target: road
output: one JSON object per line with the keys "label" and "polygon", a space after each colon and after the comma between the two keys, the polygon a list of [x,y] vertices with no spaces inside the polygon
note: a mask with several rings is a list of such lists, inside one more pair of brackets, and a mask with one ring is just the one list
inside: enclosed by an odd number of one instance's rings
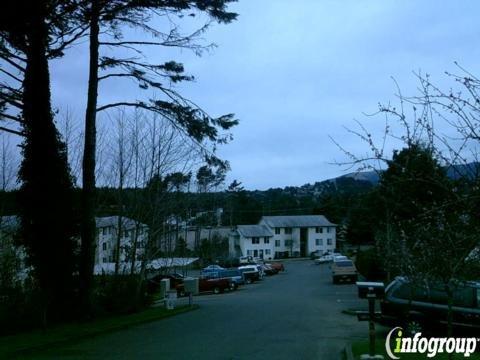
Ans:
{"label": "road", "polygon": [[207,295],[196,297],[194,301],[200,305],[200,309],[170,318],[87,340],[66,347],[61,354],[61,359],[213,359],[250,359],[290,359],[340,359],[340,353],[348,341],[368,338],[367,323],[357,321],[355,316],[341,314],[342,310],[350,308],[366,309],[366,301],[357,299],[356,285],[332,285],[328,265],[313,265],[311,261],[286,261],[287,272],[267,278],[259,283],[245,286],[234,292],[221,295]]}

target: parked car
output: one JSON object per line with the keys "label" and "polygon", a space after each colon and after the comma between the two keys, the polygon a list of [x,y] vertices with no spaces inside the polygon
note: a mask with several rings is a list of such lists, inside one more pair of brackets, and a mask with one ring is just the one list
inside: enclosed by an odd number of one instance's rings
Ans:
{"label": "parked car", "polygon": [[281,262],[270,262],[272,263],[268,263],[271,267],[276,269],[280,272],[281,270],[282,272],[285,271],[285,268],[283,263]]}
{"label": "parked car", "polygon": [[[226,290],[228,290],[232,287],[230,278],[221,278],[203,277],[203,276],[199,278],[199,293],[208,292],[212,292],[215,294],[223,293]],[[185,296],[184,284],[183,283],[176,286],[177,293],[179,297]]]}
{"label": "parked car", "polygon": [[279,270],[273,267],[269,264],[265,263],[267,264],[264,264],[264,273],[267,275],[273,275],[278,274]]}
{"label": "parked car", "polygon": [[314,263],[318,265],[319,264],[321,264],[331,262],[333,261],[333,256],[329,254],[327,255],[323,255],[318,258],[314,260]]}
{"label": "parked car", "polygon": [[247,284],[251,284],[255,281],[257,281],[261,280],[261,275],[256,265],[244,265],[246,266],[242,266],[238,267],[238,270],[242,272],[244,279]]}
{"label": "parked car", "polygon": [[254,262],[252,256],[243,256],[239,258],[240,265],[241,264],[250,264]]}
{"label": "parked car", "polygon": [[245,284],[245,280],[241,271],[237,269],[226,269],[216,272],[211,272],[210,274],[206,275],[206,277],[215,278],[227,278],[231,280],[231,290],[234,290],[238,288],[238,286],[243,285]]}
{"label": "parked car", "polygon": [[206,272],[215,271],[224,270],[226,269],[218,265],[210,265],[202,269],[202,272]]}
{"label": "parked car", "polygon": [[341,259],[333,262],[331,267],[333,284],[337,284],[340,280],[349,280],[355,282],[358,278],[358,273],[356,268],[352,260],[346,259]]}
{"label": "parked car", "polygon": [[344,261],[344,260],[348,260],[348,257],[343,255],[333,255],[333,262]]}
{"label": "parked car", "polygon": [[[381,315],[380,322],[390,325],[402,326],[410,332],[420,331],[424,328],[433,327],[437,328],[440,325],[446,325],[448,312],[447,295],[444,287],[437,283],[433,283],[413,284],[404,277],[398,277],[386,287],[385,294],[385,298],[380,302],[381,310]],[[453,305],[452,309],[453,323],[453,327],[468,328],[480,328],[480,283],[476,282],[466,282],[458,285],[455,289],[453,295]]]}
{"label": "parked car", "polygon": [[321,257],[322,254],[320,250],[317,250],[310,253],[310,258],[311,260],[315,260]]}

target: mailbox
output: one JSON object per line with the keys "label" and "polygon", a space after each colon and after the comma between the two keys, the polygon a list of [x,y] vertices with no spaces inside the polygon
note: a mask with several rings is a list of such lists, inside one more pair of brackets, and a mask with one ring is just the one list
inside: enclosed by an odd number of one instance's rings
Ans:
{"label": "mailbox", "polygon": [[162,299],[166,297],[166,293],[170,290],[170,279],[162,279],[160,282],[160,298],[162,298]]}
{"label": "mailbox", "polygon": [[384,297],[385,293],[385,287],[383,283],[379,282],[357,282],[356,284],[358,288],[358,294],[359,298],[370,299],[381,299]]}
{"label": "mailbox", "polygon": [[184,289],[185,293],[190,294],[197,295],[199,292],[199,279],[197,278],[185,278],[184,281]]}

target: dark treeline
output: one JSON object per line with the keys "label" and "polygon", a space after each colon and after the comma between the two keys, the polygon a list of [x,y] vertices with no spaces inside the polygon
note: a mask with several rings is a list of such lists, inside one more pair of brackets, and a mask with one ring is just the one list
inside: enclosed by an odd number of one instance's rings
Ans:
{"label": "dark treeline", "polygon": [[[165,218],[175,216],[182,220],[190,219],[189,225],[212,226],[218,225],[218,219],[216,215],[216,209],[223,208],[220,225],[225,226],[232,226],[244,224],[255,224],[265,215],[286,215],[319,214],[324,215],[332,222],[346,226],[346,240],[353,244],[373,242],[373,227],[375,223],[375,186],[368,181],[356,180],[352,178],[343,177],[316,184],[322,187],[322,192],[318,194],[302,193],[296,187],[278,188],[261,191],[252,191],[244,190],[201,193],[187,192],[166,192],[162,197],[163,207],[159,216]],[[124,206],[122,212],[148,225],[151,221],[148,213],[138,208],[138,197],[149,199],[148,188],[138,189],[128,188],[121,190]],[[107,216],[119,214],[118,197],[120,190],[108,187],[98,188],[97,209],[97,216]],[[15,214],[17,210],[15,199],[16,191],[0,193],[0,201],[3,205],[4,214]],[[78,205],[80,199],[80,192],[76,189],[74,198]],[[194,217],[201,212],[202,216]]]}

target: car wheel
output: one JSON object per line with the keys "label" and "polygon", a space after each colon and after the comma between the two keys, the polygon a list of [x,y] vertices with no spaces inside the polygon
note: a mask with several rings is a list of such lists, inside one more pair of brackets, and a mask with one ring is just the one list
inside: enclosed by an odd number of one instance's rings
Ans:
{"label": "car wheel", "polygon": [[221,291],[219,287],[215,287],[213,290],[214,294],[220,294]]}
{"label": "car wheel", "polygon": [[230,288],[231,292],[232,291],[236,290],[238,286],[237,285],[236,283],[231,283]]}
{"label": "car wheel", "polygon": [[252,284],[253,281],[251,280],[253,279],[247,278],[246,281],[247,284]]}

